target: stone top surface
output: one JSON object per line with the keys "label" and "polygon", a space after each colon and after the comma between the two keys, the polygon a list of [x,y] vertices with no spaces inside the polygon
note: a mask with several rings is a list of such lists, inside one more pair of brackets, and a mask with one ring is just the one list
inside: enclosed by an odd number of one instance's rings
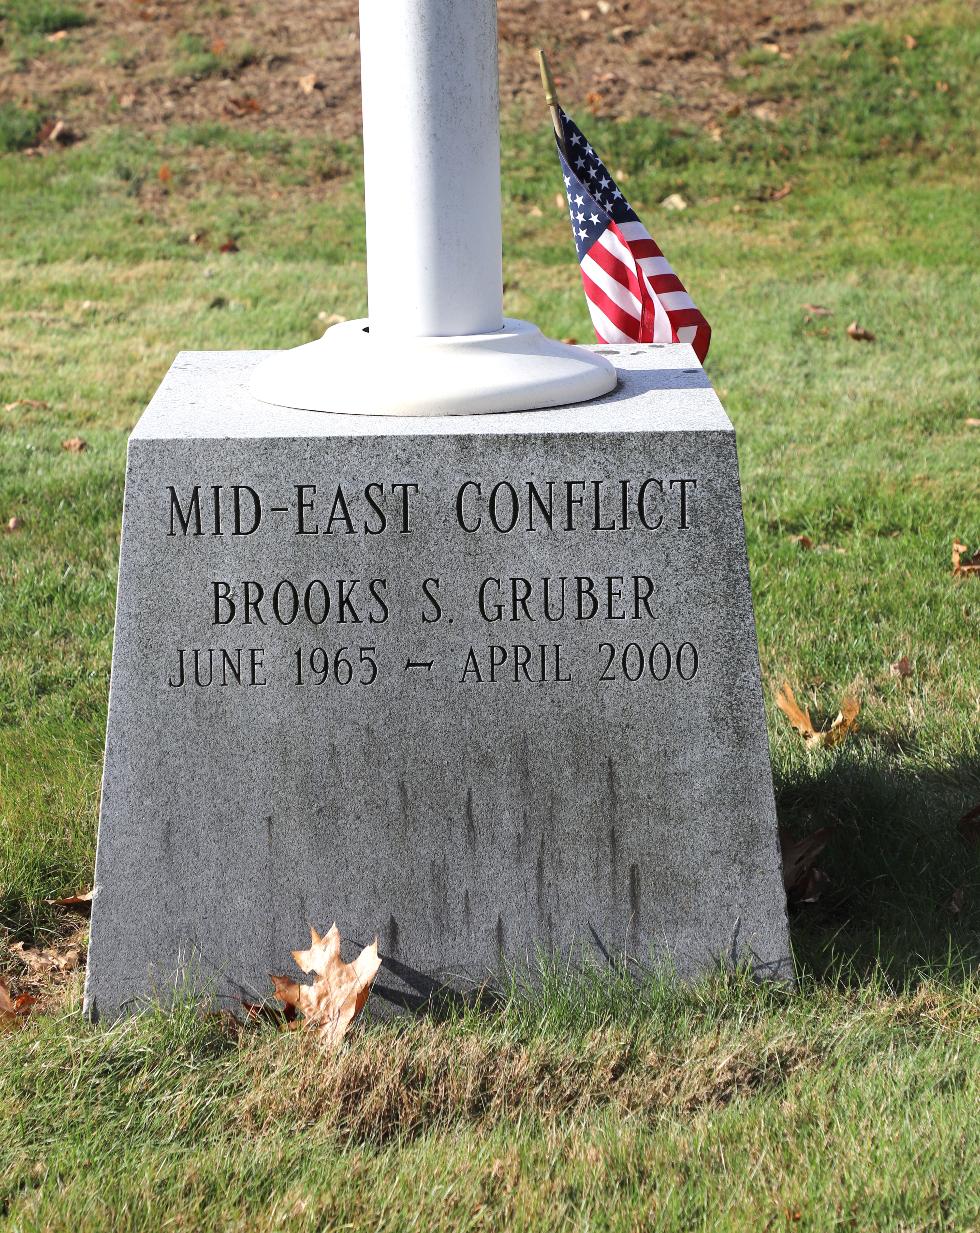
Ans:
{"label": "stone top surface", "polygon": [[419,417],[340,415],[278,407],[253,399],[247,388],[248,375],[269,352],[261,351],[180,352],[131,435],[135,439],[241,439],[260,438],[485,435],[658,431],[663,432],[708,431],[733,432],[732,425],[690,346],[679,344],[630,345],[590,348],[608,356],[619,372],[618,388],[603,398],[571,406],[516,413]]}

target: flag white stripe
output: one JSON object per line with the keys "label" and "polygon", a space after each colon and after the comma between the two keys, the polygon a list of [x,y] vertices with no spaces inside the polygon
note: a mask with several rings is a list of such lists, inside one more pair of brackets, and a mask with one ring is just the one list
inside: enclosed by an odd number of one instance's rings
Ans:
{"label": "flag white stripe", "polygon": [[669,262],[664,256],[658,257],[642,257],[637,259],[637,263],[644,272],[651,277],[674,274],[674,271]]}
{"label": "flag white stripe", "polygon": [[679,343],[693,343],[696,337],[698,326],[682,326],[676,330]]}
{"label": "flag white stripe", "polygon": [[626,334],[611,322],[602,310],[586,296],[593,325],[598,335],[608,343],[627,343],[636,341],[632,337]]}
{"label": "flag white stripe", "polygon": [[620,231],[627,242],[631,242],[639,240],[651,240],[652,238],[642,222],[636,220],[617,224]]}
{"label": "flag white stripe", "polygon": [[673,328],[665,307],[650,285],[648,280],[644,275],[645,290],[651,301],[654,311],[654,317],[651,341],[658,342],[671,343],[674,337]]}
{"label": "flag white stripe", "polygon": [[626,265],[630,269],[636,269],[636,261],[631,251],[619,238],[613,231],[611,227],[607,227],[597,241],[601,245],[615,257]]}
{"label": "flag white stripe", "polygon": [[658,297],[666,310],[669,312],[684,309],[696,308],[691,298],[686,292],[680,291],[669,292],[661,293]]}
{"label": "flag white stripe", "polygon": [[639,299],[626,287],[614,278],[587,254],[582,261],[582,269],[593,282],[615,303],[625,312],[639,320],[642,313],[642,305]]}

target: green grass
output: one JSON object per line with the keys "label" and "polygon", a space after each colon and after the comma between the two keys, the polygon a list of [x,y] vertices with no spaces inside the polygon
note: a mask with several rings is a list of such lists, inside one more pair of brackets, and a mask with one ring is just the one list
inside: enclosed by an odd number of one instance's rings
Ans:
{"label": "green grass", "polygon": [[[743,85],[747,105],[716,140],[659,122],[583,123],[715,327],[708,369],[737,427],[755,604],[767,696],[785,677],[819,714],[833,715],[849,685],[862,693],[861,732],[837,750],[809,754],[773,708],[770,731],[781,820],[796,833],[833,824],[824,897],[792,919],[799,988],[762,990],[723,974],[690,991],[587,977],[447,1021],[373,1025],[332,1061],[302,1039],[259,1027],[240,1034],[186,1010],[108,1029],[83,1025],[76,999],[0,1040],[0,1221],[15,1229],[324,1228],[410,1229],[980,1230],[977,1076],[980,1072],[980,860],[956,835],[957,817],[980,800],[980,588],[950,575],[952,538],[980,545],[975,379],[978,279],[969,245],[976,221],[977,15],[969,7],[936,3],[810,40],[792,62],[768,58]],[[47,158],[0,157],[0,522],[16,514],[24,526],[0,538],[0,923],[9,941],[57,938],[66,924],[44,901],[91,879],[108,675],[126,436],[177,349],[291,345],[319,334],[318,314],[365,312],[359,153],[346,147],[215,124],[146,135],[111,127]],[[507,309],[560,336],[590,337],[546,127],[530,116],[511,116],[504,133]],[[877,333],[874,345],[851,342],[844,328],[854,318]],[[760,98],[789,108],[777,123],[752,114]],[[659,210],[657,202],[679,190],[691,204],[682,215]],[[833,315],[806,322],[803,304],[825,304]],[[79,433],[90,448],[74,456],[59,443]],[[915,669],[907,681],[889,671],[906,654]],[[766,192],[790,181],[790,196],[772,203]],[[804,552],[791,538],[804,532],[819,548]],[[240,252],[217,251],[233,235]]]}
{"label": "green grass", "polygon": [[2,103],[0,107],[0,154],[22,150],[35,144],[43,123],[42,118],[35,109],[21,107],[10,103]]}
{"label": "green grass", "polygon": [[47,35],[65,29],[79,28],[92,21],[89,15],[75,6],[59,3],[55,0],[6,0],[0,6],[0,17],[20,35]]}

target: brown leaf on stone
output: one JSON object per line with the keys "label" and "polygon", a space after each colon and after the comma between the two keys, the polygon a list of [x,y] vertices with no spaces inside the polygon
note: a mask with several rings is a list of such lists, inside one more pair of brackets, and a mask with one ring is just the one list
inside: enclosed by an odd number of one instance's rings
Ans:
{"label": "brown leaf on stone", "polygon": [[349,1026],[365,1005],[373,982],[381,965],[376,939],[370,946],[364,948],[353,963],[347,964],[341,960],[341,943],[339,931],[335,923],[324,937],[311,928],[311,946],[306,950],[293,952],[293,959],[303,971],[315,975],[311,985],[302,985],[285,977],[272,976],[277,998],[287,1007],[294,1007],[303,1017],[305,1023],[315,1030],[326,1045],[336,1048]]}
{"label": "brown leaf on stone", "polygon": [[980,844],[980,803],[968,811],[958,820],[957,829],[962,840],[969,846],[975,846]]}
{"label": "brown leaf on stone", "polygon": [[829,726],[817,730],[808,711],[800,707],[789,684],[785,682],[775,697],[776,705],[786,715],[794,729],[800,734],[808,748],[831,748],[841,743],[852,731],[856,731],[856,719],[860,709],[860,702],[852,695],[846,696],[836,717]]}
{"label": "brown leaf on stone", "polygon": [[62,441],[62,449],[70,453],[79,454],[87,448],[87,442],[83,439],[79,437],[74,437]]}
{"label": "brown leaf on stone", "polygon": [[903,656],[899,659],[890,665],[890,674],[903,679],[912,676],[913,670],[910,660],[907,656]]}
{"label": "brown leaf on stone", "polygon": [[968,545],[955,539],[952,545],[952,571],[954,576],[980,575],[980,549],[970,556]]}
{"label": "brown leaf on stone", "polygon": [[57,906],[86,915],[90,914],[94,891],[90,890],[63,897],[46,899],[45,903],[51,906]]}
{"label": "brown leaf on stone", "polygon": [[7,522],[4,527],[5,533],[12,533],[20,530],[23,526],[23,520],[16,516],[12,516]]}
{"label": "brown leaf on stone", "polygon": [[874,342],[877,336],[868,329],[862,326],[855,320],[847,326],[846,331],[849,337],[856,341]]}
{"label": "brown leaf on stone", "polygon": [[815,902],[827,882],[826,875],[816,868],[815,863],[836,830],[835,826],[821,828],[801,838],[793,837],[783,826],[778,830],[782,861],[784,886],[788,900],[792,904]]}

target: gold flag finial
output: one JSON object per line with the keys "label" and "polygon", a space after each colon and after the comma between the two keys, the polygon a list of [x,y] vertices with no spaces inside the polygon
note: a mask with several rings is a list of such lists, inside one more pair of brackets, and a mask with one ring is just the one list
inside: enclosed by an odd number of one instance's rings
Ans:
{"label": "gold flag finial", "polygon": [[537,48],[537,55],[546,103],[550,111],[554,128],[560,149],[567,159],[567,152],[565,148],[564,136],[561,123],[558,97],[553,77],[543,50]]}

